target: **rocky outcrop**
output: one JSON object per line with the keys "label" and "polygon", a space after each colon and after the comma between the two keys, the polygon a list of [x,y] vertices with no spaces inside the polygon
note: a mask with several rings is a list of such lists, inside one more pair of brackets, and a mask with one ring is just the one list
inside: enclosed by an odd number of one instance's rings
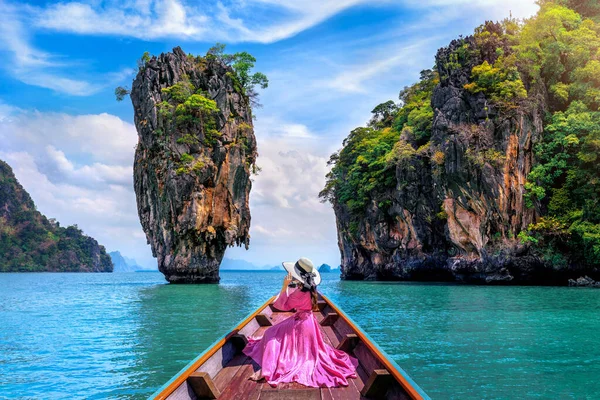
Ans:
{"label": "rocky outcrop", "polygon": [[573,279],[569,279],[568,284],[569,286],[574,287],[585,287],[600,288],[600,282],[595,281],[589,277],[587,276],[583,276],[585,277],[579,277],[579,278],[575,280]]}
{"label": "rocky outcrop", "polygon": [[321,265],[318,269],[319,272],[322,273],[328,273],[332,271],[332,267],[327,264],[321,264]]}
{"label": "rocky outcrop", "polygon": [[[533,146],[542,134],[543,101],[524,101],[509,109],[498,108],[481,93],[473,93],[464,88],[470,80],[472,67],[486,61],[493,65],[497,53],[479,49],[459,64],[456,55],[461,48],[477,49],[474,39],[469,37],[453,41],[448,47],[438,50],[436,64],[440,80],[433,92],[431,103],[434,114],[429,147],[396,166],[396,186],[372,200],[358,226],[351,227],[352,218],[346,205],[333,201],[336,218],[343,279],[449,281],[495,284],[566,284],[569,278],[582,275],[575,269],[557,269],[532,252],[517,239],[518,234],[537,220],[536,209],[524,205],[525,182],[534,162]],[[540,88],[530,88],[530,99]]]}
{"label": "rocky outcrop", "polygon": [[134,260],[124,257],[119,251],[114,251],[109,253],[114,266],[114,271],[112,271],[116,273],[125,272],[134,272],[138,270],[142,270],[143,268],[137,264]]}
{"label": "rocky outcrop", "polygon": [[256,141],[253,131],[251,109],[236,80],[233,70],[213,57],[190,57],[177,47],[171,52],[150,59],[142,66],[132,86],[131,95],[139,139],[135,154],[134,183],[140,220],[153,254],[158,259],[158,267],[170,283],[210,283],[219,281],[219,266],[227,246],[249,244],[250,213],[248,199],[251,186],[250,173],[256,158]]}
{"label": "rocky outcrop", "polygon": [[112,272],[113,265],[103,246],[99,245],[96,240],[83,234],[77,226],[61,227],[57,221],[47,218],[39,212],[30,196],[19,183],[9,165],[0,160],[0,272],[39,272],[43,271],[58,272]]}

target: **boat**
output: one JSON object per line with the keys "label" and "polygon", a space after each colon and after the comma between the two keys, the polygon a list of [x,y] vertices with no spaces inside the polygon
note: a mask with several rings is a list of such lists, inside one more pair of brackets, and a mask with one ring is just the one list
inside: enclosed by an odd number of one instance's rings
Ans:
{"label": "boat", "polygon": [[219,339],[152,395],[150,399],[157,400],[234,399],[238,400],[313,399],[331,400],[342,399],[429,399],[425,392],[355,323],[325,295],[319,294],[318,312],[314,312],[321,329],[325,342],[352,355],[358,359],[357,378],[349,380],[349,385],[345,387],[323,388],[307,387],[297,383],[285,383],[272,387],[263,380],[256,382],[248,379],[259,366],[242,352],[250,336],[262,336],[265,330],[294,314],[273,308],[274,296],[241,322],[230,332]]}

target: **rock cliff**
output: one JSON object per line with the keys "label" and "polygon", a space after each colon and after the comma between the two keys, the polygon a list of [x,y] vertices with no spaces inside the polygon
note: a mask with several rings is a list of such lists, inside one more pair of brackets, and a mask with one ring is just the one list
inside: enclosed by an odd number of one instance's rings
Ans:
{"label": "rock cliff", "polygon": [[[429,95],[431,110],[426,140],[418,141],[412,127],[401,129],[399,140],[386,158],[384,171],[370,180],[379,182],[362,208],[355,206],[356,199],[344,200],[345,181],[353,178],[353,170],[362,177],[377,160],[356,158],[357,170],[347,166],[356,137],[371,133],[355,132],[345,141],[343,151],[331,157],[336,166],[322,195],[332,202],[336,218],[343,279],[359,279],[453,281],[496,284],[567,284],[568,279],[588,273],[598,279],[598,269],[583,265],[570,264],[567,268],[559,268],[517,237],[538,221],[543,207],[526,205],[526,181],[535,163],[534,147],[544,133],[543,116],[546,111],[546,94],[542,85],[528,84],[529,96],[508,103],[493,101],[489,92],[472,90],[473,68],[480,65],[495,66],[500,54],[508,60],[512,48],[499,40],[491,50],[472,36],[454,41],[437,52],[435,76],[433,88]],[[498,24],[487,23],[487,38],[493,37]],[[382,113],[371,125],[383,124],[386,114]],[[515,77],[510,86],[521,90]],[[383,133],[379,133],[378,139],[382,144],[385,138]],[[388,176],[391,183],[386,186],[382,183]],[[402,118],[402,109],[395,120]]]}
{"label": "rock cliff", "polygon": [[96,240],[83,234],[76,226],[62,227],[54,220],[49,220],[39,212],[30,196],[19,183],[9,165],[0,160],[0,272],[39,272],[43,271],[60,272],[112,272],[113,265],[103,246],[99,245]]}
{"label": "rock cliff", "polygon": [[173,52],[150,58],[142,65],[132,85],[131,96],[139,139],[135,154],[134,173],[134,184],[140,220],[160,270],[171,283],[211,283],[219,281],[219,266],[227,246],[249,244],[250,212],[248,202],[251,186],[250,175],[256,159],[256,140],[253,132],[251,108],[237,81],[233,70],[214,57],[194,57],[186,55],[178,46]]}

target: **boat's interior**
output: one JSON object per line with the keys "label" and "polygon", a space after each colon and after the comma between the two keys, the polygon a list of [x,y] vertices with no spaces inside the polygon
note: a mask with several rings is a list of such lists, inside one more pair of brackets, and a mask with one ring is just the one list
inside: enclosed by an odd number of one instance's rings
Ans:
{"label": "boat's interior", "polygon": [[222,400],[237,399],[267,400],[282,399],[402,399],[421,398],[410,395],[386,368],[379,354],[361,338],[357,331],[345,317],[339,315],[338,310],[322,297],[319,303],[320,312],[315,312],[325,342],[334,347],[342,349],[358,359],[360,364],[357,370],[357,378],[349,380],[349,387],[313,388],[294,383],[280,384],[276,387],[272,387],[263,380],[258,382],[248,379],[259,366],[241,352],[249,336],[261,337],[265,330],[294,314],[276,310],[270,303],[260,309],[236,332],[235,331],[225,339],[222,346],[196,368],[192,369],[169,395],[163,397],[171,400],[192,399],[218,399]]}

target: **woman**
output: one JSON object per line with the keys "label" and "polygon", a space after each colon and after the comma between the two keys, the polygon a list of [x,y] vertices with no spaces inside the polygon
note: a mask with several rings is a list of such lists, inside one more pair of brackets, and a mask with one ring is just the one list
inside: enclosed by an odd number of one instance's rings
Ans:
{"label": "woman", "polygon": [[274,303],[274,307],[283,311],[296,310],[295,314],[266,330],[262,338],[251,338],[243,351],[262,367],[250,379],[259,380],[263,378],[272,386],[285,382],[295,382],[312,387],[327,387],[348,386],[347,378],[356,378],[355,370],[358,363],[355,358],[324,343],[319,325],[312,311],[317,311],[317,286],[321,280],[320,275],[309,259],[301,258],[295,263],[284,262],[283,265],[289,274],[284,278],[282,289]]}

